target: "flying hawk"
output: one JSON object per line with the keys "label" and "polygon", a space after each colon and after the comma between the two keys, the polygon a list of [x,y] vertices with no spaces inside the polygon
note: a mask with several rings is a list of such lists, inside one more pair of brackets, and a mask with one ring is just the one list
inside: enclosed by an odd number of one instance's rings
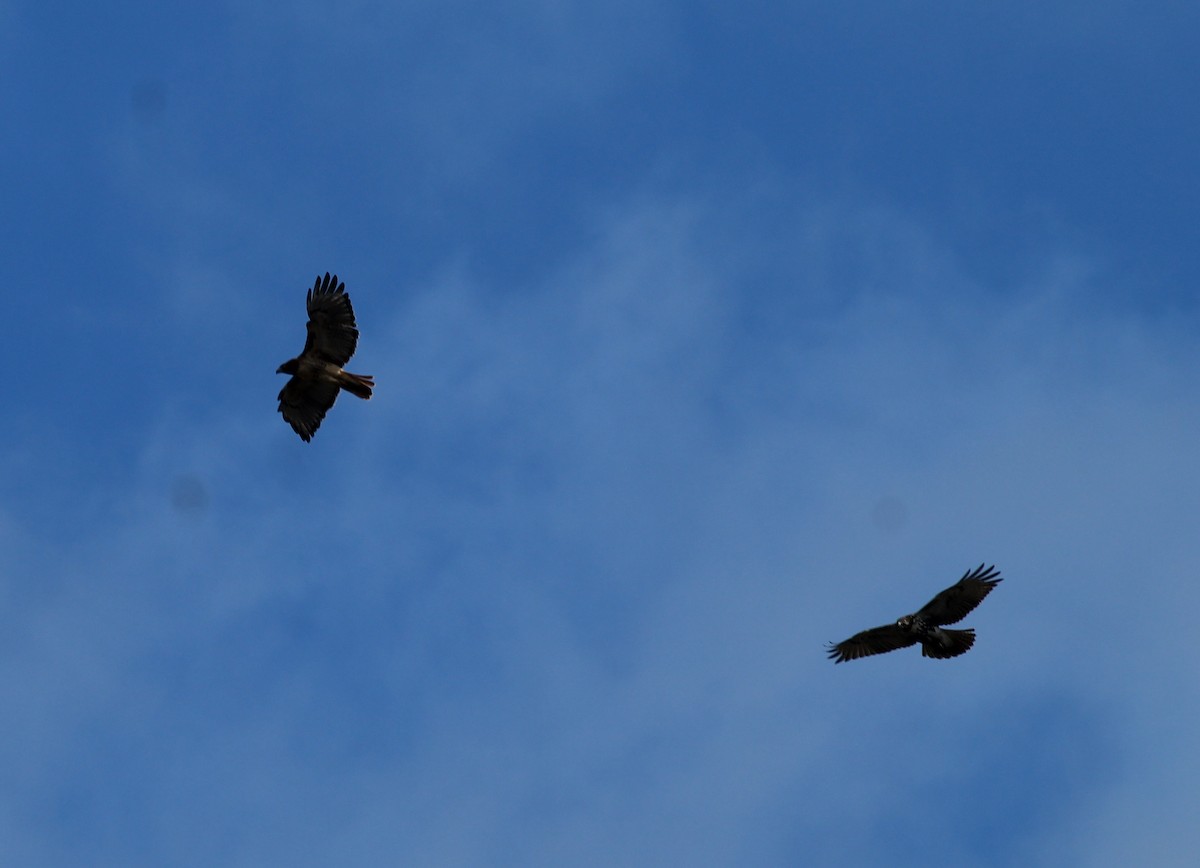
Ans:
{"label": "flying hawk", "polygon": [[985,568],[982,564],[977,569],[968,572],[955,584],[939,593],[916,613],[902,617],[894,623],[863,631],[840,643],[829,645],[828,656],[837,663],[907,647],[920,642],[923,656],[940,659],[955,657],[968,651],[975,643],[974,629],[944,630],[942,626],[957,623],[976,607],[1002,580],[994,567]]}
{"label": "flying hawk", "polygon": [[344,291],[344,284],[327,272],[323,279],[319,276],[307,294],[308,323],[306,344],[300,355],[280,365],[276,372],[292,375],[279,394],[279,411],[304,442],[310,441],[328,411],[333,405],[341,388],[360,398],[370,399],[374,385],[373,377],[354,374],[341,369],[355,353],[359,333],[350,300]]}

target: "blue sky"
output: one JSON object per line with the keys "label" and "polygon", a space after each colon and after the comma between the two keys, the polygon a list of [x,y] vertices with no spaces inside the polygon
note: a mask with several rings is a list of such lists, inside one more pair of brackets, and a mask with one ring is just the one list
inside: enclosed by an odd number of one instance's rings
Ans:
{"label": "blue sky", "polygon": [[[0,1],[0,189],[4,189],[7,409],[0,456],[0,863],[16,865],[926,865],[929,850],[957,866],[1189,864],[1200,843],[1193,815],[1200,769],[1195,560],[1200,484],[1196,285],[1200,285],[1196,9],[1180,3],[888,4],[470,2],[96,5]],[[304,290],[327,270],[345,279],[363,334],[351,369],[377,377],[374,400],[341,399],[307,445],[276,414],[277,366],[303,346]],[[835,668],[822,645],[913,610],[978,562],[996,563],[1007,580],[965,623],[979,631],[972,653],[945,663],[907,651]]]}

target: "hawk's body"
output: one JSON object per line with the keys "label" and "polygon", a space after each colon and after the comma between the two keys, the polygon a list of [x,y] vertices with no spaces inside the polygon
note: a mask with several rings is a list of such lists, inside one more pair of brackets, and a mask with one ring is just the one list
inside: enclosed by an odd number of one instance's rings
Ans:
{"label": "hawk's body", "polygon": [[829,645],[828,654],[836,663],[891,651],[921,643],[923,656],[939,659],[947,659],[964,653],[973,646],[976,637],[973,629],[951,630],[941,629],[947,625],[957,623],[978,605],[1002,579],[994,567],[985,568],[982,564],[976,570],[967,572],[955,585],[942,591],[917,612],[900,618],[895,623],[863,631],[840,643]]}
{"label": "hawk's body", "polygon": [[277,373],[291,374],[291,378],[279,393],[279,412],[304,441],[309,441],[334,403],[341,388],[362,399],[370,399],[374,385],[373,377],[349,373],[342,368],[355,353],[358,336],[353,310],[343,284],[327,273],[323,279],[319,276],[307,296],[308,323],[306,344],[300,356],[286,362],[277,369]]}

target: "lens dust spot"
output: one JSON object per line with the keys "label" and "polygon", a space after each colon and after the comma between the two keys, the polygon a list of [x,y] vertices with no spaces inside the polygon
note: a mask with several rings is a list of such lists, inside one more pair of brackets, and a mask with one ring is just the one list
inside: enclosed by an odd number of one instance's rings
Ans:
{"label": "lens dust spot", "polygon": [[900,499],[893,496],[884,496],[877,501],[871,512],[871,520],[875,527],[883,533],[896,533],[904,529],[908,522],[908,509]]}
{"label": "lens dust spot", "polygon": [[130,95],[131,106],[135,115],[143,122],[151,122],[156,121],[165,113],[167,102],[166,86],[161,80],[153,79],[146,79],[137,83],[131,88]]}
{"label": "lens dust spot", "polygon": [[200,478],[192,474],[182,474],[176,478],[172,484],[170,494],[170,501],[173,508],[178,514],[191,518],[199,518],[207,512],[209,506],[210,498],[207,488]]}

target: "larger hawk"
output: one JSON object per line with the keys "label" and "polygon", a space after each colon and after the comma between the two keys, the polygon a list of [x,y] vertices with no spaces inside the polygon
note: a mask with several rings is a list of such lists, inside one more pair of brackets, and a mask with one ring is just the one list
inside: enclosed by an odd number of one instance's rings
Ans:
{"label": "larger hawk", "polygon": [[863,631],[840,643],[829,645],[828,656],[837,663],[908,647],[920,642],[923,656],[940,659],[952,658],[968,651],[975,642],[974,629],[946,630],[941,627],[958,622],[976,607],[1002,580],[994,567],[985,568],[982,564],[973,571],[969,571],[955,584],[939,593],[916,613],[901,617],[895,623]]}
{"label": "larger hawk", "polygon": [[304,442],[310,441],[328,411],[333,405],[341,388],[360,398],[370,399],[374,385],[373,377],[354,374],[341,369],[354,354],[359,334],[350,300],[344,291],[344,284],[327,272],[323,279],[319,275],[307,295],[308,322],[306,343],[300,355],[282,364],[276,372],[292,375],[279,394],[279,411]]}

